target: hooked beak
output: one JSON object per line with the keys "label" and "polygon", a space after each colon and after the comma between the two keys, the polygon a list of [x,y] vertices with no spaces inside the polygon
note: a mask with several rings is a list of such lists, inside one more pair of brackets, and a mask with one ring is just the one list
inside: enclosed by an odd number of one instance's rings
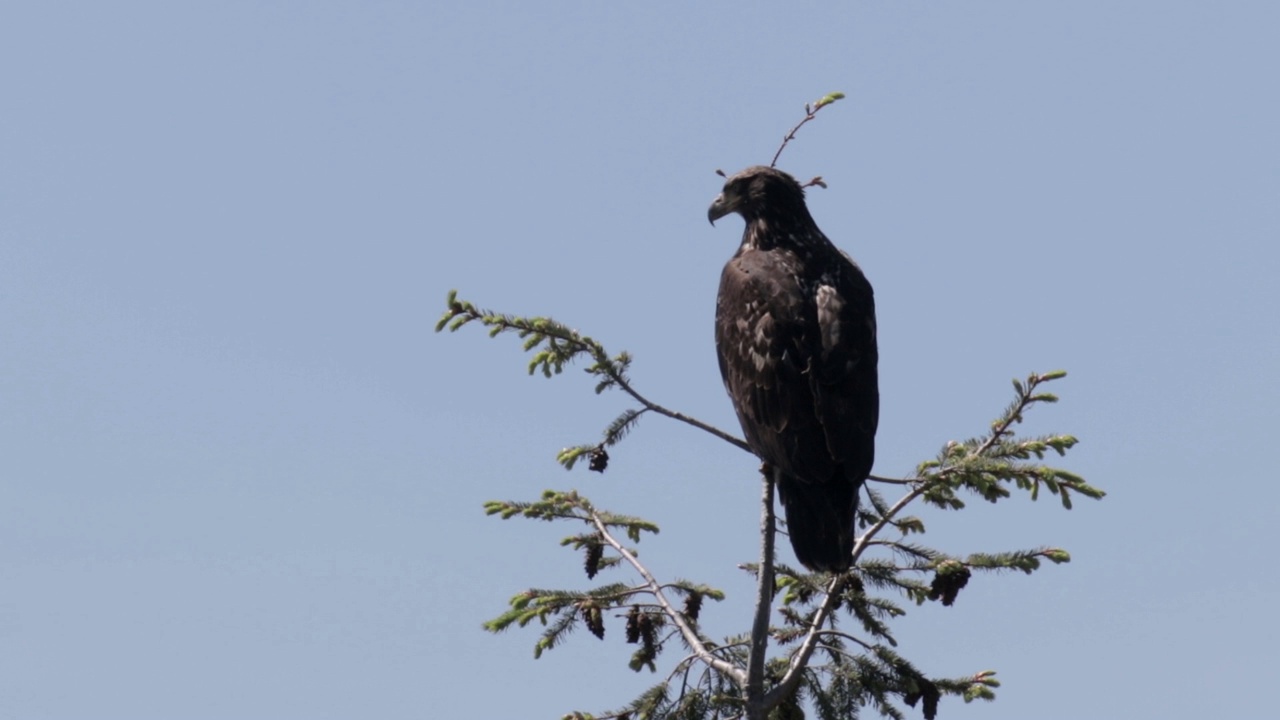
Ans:
{"label": "hooked beak", "polygon": [[724,193],[721,193],[710,206],[708,210],[708,218],[710,223],[714,226],[714,222],[718,219],[734,211],[734,203],[727,199]]}

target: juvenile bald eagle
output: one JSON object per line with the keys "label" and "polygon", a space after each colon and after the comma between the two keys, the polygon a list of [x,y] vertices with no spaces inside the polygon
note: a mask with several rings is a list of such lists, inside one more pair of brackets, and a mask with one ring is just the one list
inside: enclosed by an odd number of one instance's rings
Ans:
{"label": "juvenile bald eagle", "polygon": [[740,247],[723,269],[717,302],[715,338],[722,376],[750,448],[773,469],[793,549],[800,563],[814,571],[843,571],[851,565],[859,490],[872,469],[879,408],[876,329],[873,289],[858,266],[820,231],[806,207],[803,188],[793,177],[775,169],[758,165],[729,178],[708,212],[710,222],[736,211],[746,222]]}

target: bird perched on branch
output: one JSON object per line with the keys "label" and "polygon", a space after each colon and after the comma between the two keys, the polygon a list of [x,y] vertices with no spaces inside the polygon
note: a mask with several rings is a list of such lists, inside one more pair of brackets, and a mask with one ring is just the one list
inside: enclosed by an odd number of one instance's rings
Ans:
{"label": "bird perched on branch", "polygon": [[811,570],[837,572],[851,567],[859,491],[872,469],[879,408],[875,309],[872,287],[857,265],[831,243],[814,222],[806,206],[803,188],[792,176],[770,167],[756,166],[730,177],[707,213],[711,222],[736,211],[746,222],[740,247],[723,269],[717,302],[715,337],[721,373],[749,446],[771,468],[785,513],[790,540],[799,562]]}

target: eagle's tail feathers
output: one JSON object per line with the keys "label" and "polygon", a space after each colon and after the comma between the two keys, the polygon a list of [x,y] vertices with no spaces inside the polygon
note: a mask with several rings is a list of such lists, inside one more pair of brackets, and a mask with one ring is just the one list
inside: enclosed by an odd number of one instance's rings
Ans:
{"label": "eagle's tail feathers", "polygon": [[796,556],[801,564],[813,571],[840,572],[848,569],[852,563],[852,552],[856,534],[855,519],[858,500],[858,485],[842,478],[826,483],[808,483],[778,472],[778,490],[785,513],[790,540]]}

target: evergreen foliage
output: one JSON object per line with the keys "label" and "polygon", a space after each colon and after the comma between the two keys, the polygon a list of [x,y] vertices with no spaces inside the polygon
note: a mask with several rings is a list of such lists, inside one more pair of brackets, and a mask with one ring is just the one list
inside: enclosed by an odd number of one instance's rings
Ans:
{"label": "evergreen foliage", "polygon": [[[722,601],[724,592],[689,580],[659,582],[623,539],[638,544],[645,533],[658,534],[658,526],[646,520],[599,509],[575,491],[546,490],[536,501],[492,501],[485,504],[486,514],[570,523],[578,530],[560,543],[580,553],[588,581],[627,564],[640,581],[603,583],[587,590],[529,589],[512,596],[506,611],[483,625],[493,633],[537,621],[544,630],[534,645],[535,658],[563,642],[580,625],[602,640],[609,626],[621,623],[626,643],[637,646],[626,663],[631,670],[656,672],[663,652],[675,646],[681,656],[660,681],[621,708],[596,715],[574,711],[565,720],[703,720],[739,718],[750,720],[801,720],[810,707],[820,720],[860,718],[866,707],[895,720],[907,717],[904,705],[933,720],[944,696],[991,701],[1000,683],[991,669],[951,678],[928,675],[898,653],[890,623],[906,614],[908,606],[934,602],[951,607],[976,574],[1015,570],[1031,575],[1047,560],[1057,565],[1071,560],[1065,549],[1045,548],[952,556],[913,540],[927,531],[922,519],[903,512],[916,501],[945,510],[964,510],[966,495],[997,503],[1021,490],[1035,501],[1043,487],[1070,510],[1075,495],[1099,500],[1105,494],[1073,473],[1042,462],[1051,453],[1062,456],[1079,442],[1071,434],[1019,437],[1014,429],[1033,406],[1059,400],[1042,387],[1067,375],[1058,370],[1013,381],[1014,399],[980,436],[946,444],[935,458],[919,464],[913,477],[897,479],[872,476],[862,490],[869,501],[860,505],[852,568],[838,575],[803,572],[774,561],[773,487],[768,473],[763,473],[760,561],[742,566],[757,578],[756,612],[748,633],[714,640],[699,629],[704,600]],[[599,442],[567,447],[556,458],[568,470],[587,457],[590,470],[604,472],[609,460],[606,448],[619,444],[648,412],[680,421],[750,452],[742,439],[647,399],[635,389],[628,374],[633,359],[625,352],[611,356],[599,342],[549,318],[513,316],[482,309],[450,292],[436,332],[479,322],[493,336],[514,332],[531,355],[527,372],[553,377],[575,360],[588,363],[584,371],[597,378],[596,393],[618,388],[639,404],[608,423]],[[784,138],[770,167],[804,124],[845,95],[834,92],[805,107],[806,115]],[[877,487],[904,492],[891,505]],[[804,186],[827,186],[818,176]]]}
{"label": "evergreen foliage", "polygon": [[[916,501],[947,510],[962,510],[969,495],[997,504],[1020,490],[1035,500],[1043,487],[1070,510],[1074,495],[1097,499],[1105,494],[1073,473],[1041,462],[1051,455],[1062,456],[1078,442],[1072,435],[1018,436],[1014,429],[1033,406],[1058,400],[1042,386],[1066,376],[1060,370],[1013,381],[1014,398],[981,436],[946,444],[934,459],[920,463],[913,478],[871,478],[858,519],[862,530],[854,546],[855,566],[841,575],[805,572],[773,561],[772,552],[744,568],[759,578],[762,568],[771,580],[757,600],[772,618],[762,631],[713,640],[698,629],[704,600],[723,600],[722,591],[687,579],[660,583],[639,560],[632,545],[660,529],[648,520],[599,509],[576,491],[547,490],[535,501],[492,501],[485,504],[486,514],[585,525],[560,544],[581,553],[587,579],[628,564],[641,581],[603,583],[587,590],[528,589],[510,598],[507,610],[483,626],[492,633],[536,622],[544,629],[534,645],[535,658],[559,645],[579,626],[601,639],[611,624],[620,624],[627,643],[637,646],[626,662],[630,670],[656,672],[663,652],[675,646],[682,656],[661,681],[621,708],[601,714],[573,712],[564,718],[638,720],[735,718],[797,719],[810,707],[821,720],[857,718],[868,707],[889,718],[906,718],[903,707],[918,708],[926,720],[935,718],[943,696],[992,701],[999,682],[990,669],[954,678],[930,676],[897,653],[890,622],[906,614],[908,606],[934,601],[950,607],[975,574],[1014,570],[1029,574],[1049,563],[1066,563],[1071,556],[1058,547],[953,556],[910,540],[926,532],[924,521],[903,511]],[[492,336],[514,332],[533,355],[527,369],[553,377],[577,359],[591,363],[584,370],[600,379],[595,390],[621,389],[639,403],[606,426],[601,442],[562,449],[556,459],[570,470],[584,456],[602,471],[604,449],[621,442],[643,414],[651,412],[682,421],[747,450],[743,440],[651,401],[635,390],[628,375],[630,355],[611,355],[596,341],[546,317],[525,318],[483,310],[451,293],[436,330],[456,330],[475,321],[487,327]],[[771,488],[766,487],[763,530],[770,550],[775,529]],[[771,643],[775,651],[752,664],[752,649]],[[903,490],[904,494],[890,505],[882,488]]]}

